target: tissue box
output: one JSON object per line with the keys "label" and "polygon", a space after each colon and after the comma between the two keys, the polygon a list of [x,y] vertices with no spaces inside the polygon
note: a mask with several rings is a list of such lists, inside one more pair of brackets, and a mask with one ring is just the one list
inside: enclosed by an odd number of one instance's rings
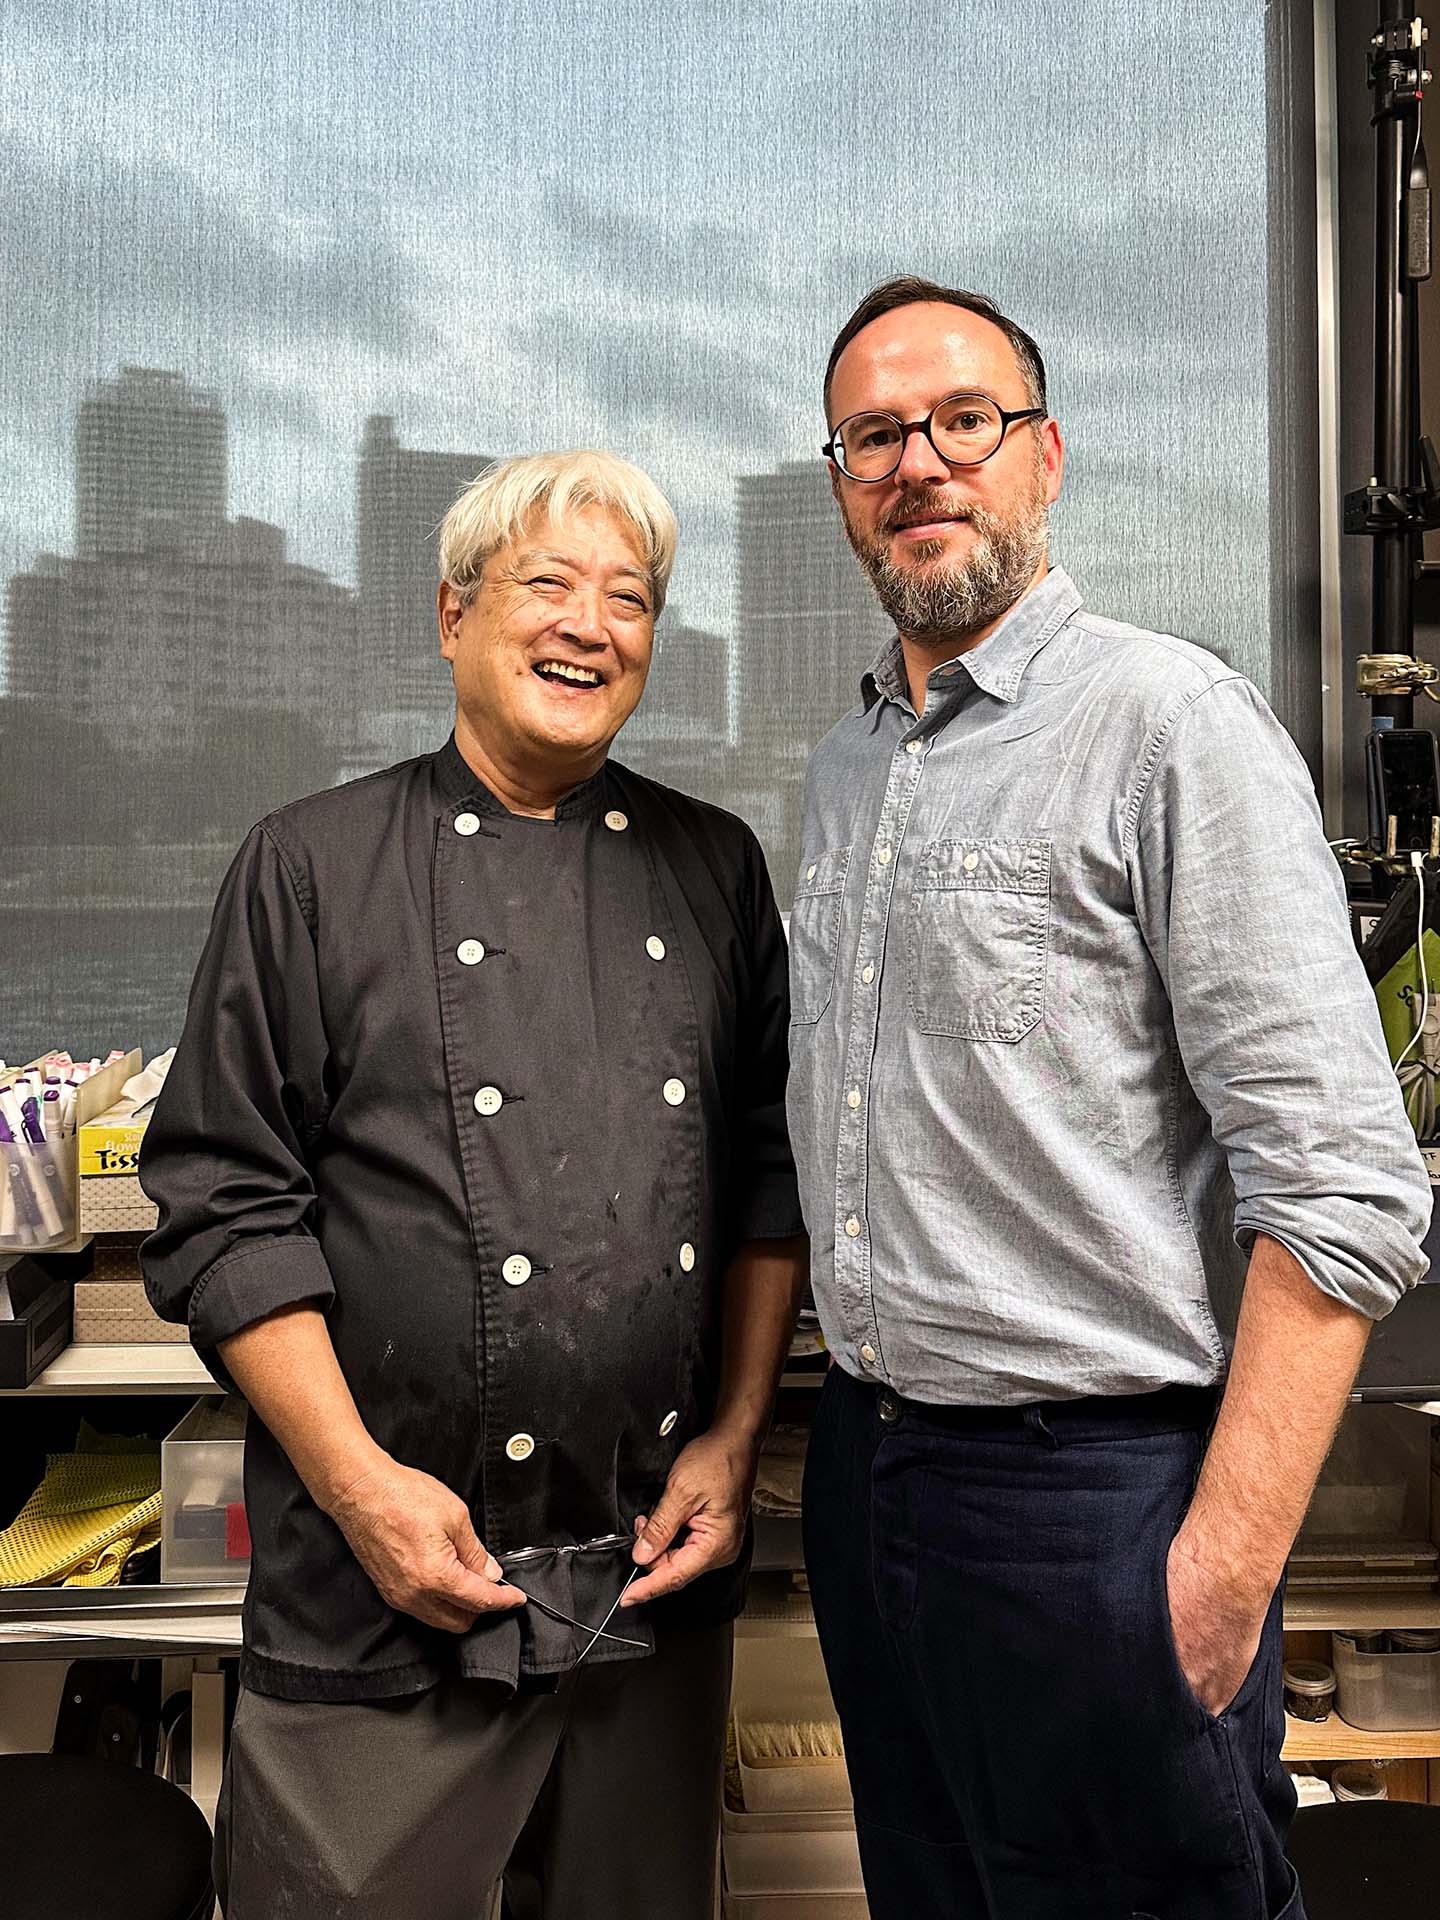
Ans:
{"label": "tissue box", "polygon": [[79,1282],[75,1289],[73,1320],[73,1342],[78,1343],[187,1344],[190,1337],[186,1326],[161,1319],[149,1304],[142,1281],[94,1281]]}
{"label": "tissue box", "polygon": [[152,1109],[148,1104],[137,1112],[133,1102],[122,1098],[80,1126],[78,1136],[79,1172],[79,1224],[82,1233],[146,1232],[158,1224],[158,1209],[142,1191],[137,1174],[140,1148]]}

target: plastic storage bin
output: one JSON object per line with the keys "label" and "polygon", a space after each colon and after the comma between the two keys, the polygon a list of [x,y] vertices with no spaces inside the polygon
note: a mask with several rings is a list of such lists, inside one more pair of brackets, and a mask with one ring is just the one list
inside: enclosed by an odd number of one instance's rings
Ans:
{"label": "plastic storage bin", "polygon": [[870,1911],[863,1893],[726,1893],[722,1907],[726,1920],[870,1920]]}
{"label": "plastic storage bin", "polygon": [[853,1802],[843,1758],[798,1760],[790,1763],[748,1765],[745,1760],[747,1723],[832,1721],[835,1712],[817,1640],[785,1636],[736,1639],[732,1699],[745,1809],[748,1813],[800,1813],[849,1811]]}
{"label": "plastic storage bin", "polygon": [[1358,1729],[1378,1731],[1419,1731],[1440,1728],[1440,1651],[1360,1651],[1349,1637],[1338,1632],[1331,1638],[1337,1687],[1336,1702],[1340,1717]]}
{"label": "plastic storage bin", "polygon": [[864,1892],[853,1815],[848,1813],[734,1813],[727,1807],[723,1813],[722,1842],[726,1887],[731,1894],[854,1894]]}
{"label": "plastic storage bin", "polygon": [[726,1893],[722,1905],[724,1920],[869,1920],[869,1907],[863,1894],[810,1895],[732,1894]]}
{"label": "plastic storage bin", "polygon": [[0,1142],[0,1249],[29,1253],[62,1247],[76,1239],[76,1142],[74,1134],[57,1142],[34,1145],[22,1140]]}
{"label": "plastic storage bin", "polygon": [[244,1431],[248,1409],[243,1401],[231,1397],[200,1400],[163,1442],[161,1451],[162,1493],[161,1582],[197,1585],[243,1584],[248,1579],[250,1546],[244,1511],[243,1476]]}

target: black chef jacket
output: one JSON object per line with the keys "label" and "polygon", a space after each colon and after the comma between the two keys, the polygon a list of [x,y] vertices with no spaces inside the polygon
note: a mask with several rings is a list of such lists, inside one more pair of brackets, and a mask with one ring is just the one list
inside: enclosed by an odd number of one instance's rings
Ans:
{"label": "black chef jacket", "polygon": [[[440,751],[284,807],[253,829],[222,886],[175,1059],[145,1138],[139,1176],[160,1217],[141,1254],[151,1302],[180,1321],[219,1380],[218,1342],[291,1302],[319,1304],[362,1419],[380,1446],[461,1494],[489,1551],[576,1545],[630,1530],[653,1506],[679,1450],[711,1422],[718,1382],[722,1273],[741,1241],[803,1230],[783,1111],[788,1017],[785,940],[757,840],[736,818],[609,763],[543,820],[510,814],[476,777],[451,740]],[[451,1670],[505,1682],[564,1669],[587,1640],[535,1606],[483,1617],[458,1638],[389,1608],[267,1430],[252,1418],[244,1472],[253,1557],[245,1611],[244,1685],[290,1699],[360,1699],[416,1692]],[[631,1569],[628,1544],[529,1561],[516,1581],[572,1620],[599,1625]],[[727,1568],[652,1608],[616,1612],[610,1631],[649,1643],[651,1617],[722,1620],[738,1610],[741,1576]],[[589,1660],[640,1657],[608,1638],[593,1645]]]}

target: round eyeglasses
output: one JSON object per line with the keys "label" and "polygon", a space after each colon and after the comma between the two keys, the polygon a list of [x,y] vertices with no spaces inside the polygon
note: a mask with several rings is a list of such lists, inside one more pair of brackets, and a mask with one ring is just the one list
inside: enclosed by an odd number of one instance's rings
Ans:
{"label": "round eyeglasses", "polygon": [[952,466],[973,466],[988,460],[998,450],[1013,422],[1046,418],[1046,409],[1035,407],[1007,412],[987,395],[963,391],[943,398],[924,419],[907,422],[888,412],[862,412],[848,417],[836,426],[829,441],[820,449],[847,478],[864,483],[884,481],[898,470],[910,433],[923,432],[939,457]]}

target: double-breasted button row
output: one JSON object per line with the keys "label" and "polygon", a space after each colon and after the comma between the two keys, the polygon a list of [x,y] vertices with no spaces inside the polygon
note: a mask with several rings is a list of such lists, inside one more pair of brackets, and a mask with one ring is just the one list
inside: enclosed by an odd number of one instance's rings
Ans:
{"label": "double-breasted button row", "polygon": [[[512,1461],[518,1463],[528,1460],[536,1450],[535,1438],[527,1432],[518,1432],[508,1439],[505,1446],[506,1455]],[[678,1423],[679,1411],[671,1409],[665,1416],[658,1427],[658,1435],[662,1438],[668,1437]]]}

